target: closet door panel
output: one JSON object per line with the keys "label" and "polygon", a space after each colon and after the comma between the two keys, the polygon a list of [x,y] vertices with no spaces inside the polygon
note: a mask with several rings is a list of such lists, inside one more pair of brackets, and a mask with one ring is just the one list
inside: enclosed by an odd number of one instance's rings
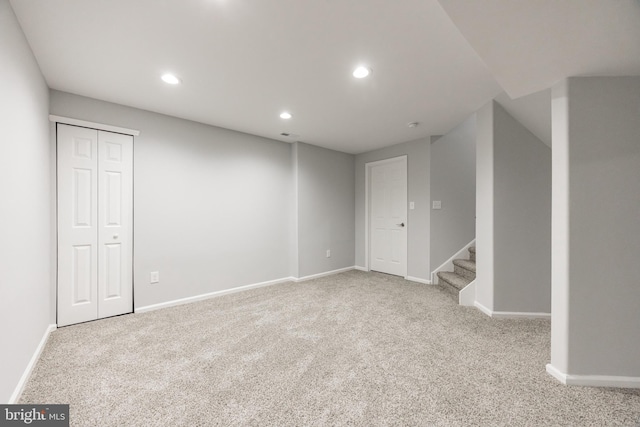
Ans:
{"label": "closet door panel", "polygon": [[98,131],[98,243],[98,291],[99,295],[98,314],[99,318],[133,312],[132,288],[133,228],[133,136]]}
{"label": "closet door panel", "polygon": [[97,147],[98,131],[91,129],[58,124],[57,131],[58,231],[58,325],[62,326],[96,319],[98,315],[97,283],[98,261],[98,235],[97,212],[98,178],[98,152]]}

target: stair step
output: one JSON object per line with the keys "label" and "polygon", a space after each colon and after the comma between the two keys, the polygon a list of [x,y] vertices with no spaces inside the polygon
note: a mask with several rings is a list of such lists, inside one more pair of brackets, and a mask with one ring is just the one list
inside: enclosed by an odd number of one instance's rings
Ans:
{"label": "stair step", "polygon": [[453,272],[438,272],[437,275],[439,279],[439,284],[444,284],[450,286],[454,288],[458,291],[462,289],[468,285],[471,281]]}
{"label": "stair step", "polygon": [[471,260],[461,259],[457,259],[453,260],[453,262],[454,266],[455,265],[463,268],[474,273],[476,272],[476,262]]}
{"label": "stair step", "polygon": [[471,281],[475,279],[476,275],[476,266],[475,261],[461,259],[457,259],[453,261],[454,267],[454,273],[458,274],[466,279]]}
{"label": "stair step", "polygon": [[476,250],[475,246],[471,246],[473,247],[469,247],[468,250],[470,254],[469,260],[476,261]]}

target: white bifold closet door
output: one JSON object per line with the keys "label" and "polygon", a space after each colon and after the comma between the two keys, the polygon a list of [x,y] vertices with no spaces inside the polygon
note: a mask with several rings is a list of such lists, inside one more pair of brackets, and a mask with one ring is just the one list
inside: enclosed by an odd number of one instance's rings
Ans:
{"label": "white bifold closet door", "polygon": [[133,312],[133,281],[132,277],[133,239],[133,136],[62,124],[57,125],[58,288],[57,309],[57,324],[62,326]]}

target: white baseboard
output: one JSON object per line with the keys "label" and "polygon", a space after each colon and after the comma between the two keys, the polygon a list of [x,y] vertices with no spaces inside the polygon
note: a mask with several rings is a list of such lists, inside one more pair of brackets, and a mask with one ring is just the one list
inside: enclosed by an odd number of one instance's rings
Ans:
{"label": "white baseboard", "polygon": [[293,281],[297,280],[292,277],[278,279],[257,283],[209,293],[194,296],[160,303],[136,308],[134,313],[141,313],[169,307],[176,306],[208,299],[224,295],[243,291],[256,288],[274,285]]}
{"label": "white baseboard", "polygon": [[563,373],[559,370],[550,364],[546,364],[546,371],[560,382],[566,385],[597,387],[637,388],[640,388],[640,377],[613,376],[597,375],[572,375]]}
{"label": "white baseboard", "polygon": [[349,266],[351,267],[347,267],[317,274],[305,276],[298,278],[293,278],[292,276],[291,280],[297,283],[322,277],[338,274],[343,272],[350,271],[356,269],[356,267],[354,266]]}
{"label": "white baseboard", "polygon": [[405,279],[409,281],[425,284],[430,285],[433,283],[429,280],[424,279],[410,276],[406,276]]}
{"label": "white baseboard", "polygon": [[[405,280],[429,285],[433,284],[431,280],[424,279],[412,276],[404,276]],[[365,272],[369,272],[370,270],[364,267],[356,265],[352,269]]]}
{"label": "white baseboard", "polygon": [[32,373],[51,333],[58,328],[55,324],[50,324],[45,331],[43,336],[28,364],[15,389],[9,400],[8,404],[16,404],[20,398],[24,389],[24,388]]}
{"label": "white baseboard", "polygon": [[493,318],[500,319],[498,318],[511,319],[521,318],[536,319],[541,319],[539,318],[550,319],[551,317],[551,313],[529,312],[515,312],[495,311],[491,310],[483,305],[477,301],[474,301],[474,306],[487,315]]}
{"label": "white baseboard", "polygon": [[496,318],[517,319],[517,318],[532,319],[551,319],[551,313],[535,312],[508,312],[494,311],[490,317]]}
{"label": "white baseboard", "polygon": [[337,274],[352,270],[356,267],[351,266],[344,268],[298,278],[294,277],[289,277],[247,285],[237,287],[194,296],[165,302],[136,308],[134,313],[141,313],[155,310],[204,300],[224,295],[262,287],[274,285],[289,282],[295,282],[297,283],[321,277]]}
{"label": "white baseboard", "polygon": [[483,305],[477,301],[475,301],[474,304],[474,306],[480,310],[482,312],[490,317],[492,317],[493,311]]}

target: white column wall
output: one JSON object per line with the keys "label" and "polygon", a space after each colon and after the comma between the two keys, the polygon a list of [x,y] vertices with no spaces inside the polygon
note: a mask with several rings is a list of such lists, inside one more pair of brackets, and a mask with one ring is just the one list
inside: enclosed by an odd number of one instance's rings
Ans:
{"label": "white column wall", "polygon": [[554,224],[553,314],[551,367],[563,375],[568,375],[567,382],[586,380],[596,385],[606,385],[617,378],[621,385],[640,387],[640,264],[638,260],[640,247],[640,77],[574,77],[554,87],[553,99],[554,137],[553,144],[554,202],[553,206]]}
{"label": "white column wall", "polygon": [[553,144],[552,155],[552,309],[551,335],[552,339],[551,352],[551,360],[554,367],[562,372],[568,372],[568,364],[569,286],[569,210],[570,206],[569,191],[569,156],[568,101],[567,86],[566,81],[555,86],[552,91],[552,138]]}
{"label": "white column wall", "polygon": [[490,101],[477,112],[476,179],[476,249],[477,253],[476,262],[476,302],[489,310],[493,310],[494,306],[494,185],[494,101]]}

